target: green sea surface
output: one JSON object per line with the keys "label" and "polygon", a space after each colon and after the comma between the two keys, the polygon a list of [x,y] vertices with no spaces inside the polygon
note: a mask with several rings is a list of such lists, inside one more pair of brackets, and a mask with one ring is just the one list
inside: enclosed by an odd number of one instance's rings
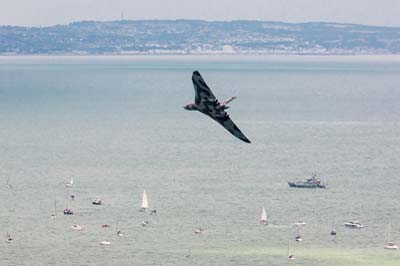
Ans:
{"label": "green sea surface", "polygon": [[[391,223],[391,240],[400,245],[400,207],[398,202],[400,187],[400,60],[394,58],[362,57],[193,57],[0,57],[0,226],[5,236],[8,231],[15,240],[13,244],[0,241],[0,265],[253,265],[356,266],[400,265],[400,251],[384,250],[383,246]],[[253,143],[248,145],[235,138],[215,122],[200,113],[186,111],[181,107],[194,100],[191,73],[198,69],[214,93],[221,101],[231,96],[237,96],[228,109],[231,118]],[[314,173],[329,185],[329,189],[289,189],[287,182],[304,179]],[[157,215],[140,212],[142,189],[146,189],[151,209],[157,209]],[[301,219],[307,223],[301,230],[303,242],[294,242],[296,229],[292,224]],[[358,219],[366,227],[360,230],[345,228],[343,223]],[[263,206],[267,211],[268,227],[259,223]],[[95,207],[90,201],[99,196],[105,205]],[[68,206],[77,214],[70,216],[63,215],[62,210]],[[74,180],[74,188],[66,189],[64,185],[72,176]],[[287,260],[289,240],[290,250],[297,258],[293,261]],[[116,235],[116,220],[124,234],[121,238]],[[81,224],[83,231],[72,231],[72,224]],[[337,233],[336,238],[330,235],[333,220]],[[193,234],[197,227],[205,228],[205,234]],[[110,240],[111,246],[99,246],[101,240]],[[57,219],[49,218],[54,211],[56,201]],[[141,224],[145,219],[150,223],[145,228]],[[191,258],[186,257],[190,248]]]}

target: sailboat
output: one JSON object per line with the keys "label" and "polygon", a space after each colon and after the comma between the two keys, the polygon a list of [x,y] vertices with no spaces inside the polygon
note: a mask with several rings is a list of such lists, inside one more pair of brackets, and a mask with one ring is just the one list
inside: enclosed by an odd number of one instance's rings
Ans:
{"label": "sailboat", "polygon": [[147,211],[149,207],[147,195],[146,190],[144,190],[143,193],[142,199],[142,203],[140,211],[142,212],[146,212]]}
{"label": "sailboat", "polygon": [[302,236],[301,238],[300,232],[301,226],[298,226],[297,228],[295,240],[298,242],[301,242],[302,240]]}
{"label": "sailboat", "polygon": [[14,240],[9,233],[10,232],[7,232],[6,237],[6,242],[9,243],[13,243],[14,241]]}
{"label": "sailboat", "polygon": [[118,219],[116,219],[115,226],[115,228],[117,236],[123,236],[123,234],[121,230],[119,229],[118,228]]}
{"label": "sailboat", "polygon": [[72,187],[73,185],[73,178],[72,176],[70,180],[67,184],[66,182],[66,187]]}
{"label": "sailboat", "polygon": [[334,227],[335,219],[333,219],[331,230],[330,234],[333,236],[336,236],[336,231]]}
{"label": "sailboat", "polygon": [[64,215],[73,215],[74,213],[68,206],[68,198],[66,195],[65,199],[66,197],[66,207],[63,211]]}
{"label": "sailboat", "polygon": [[184,257],[189,258],[191,257],[191,250],[189,247],[188,252],[188,254]]}
{"label": "sailboat", "polygon": [[9,189],[13,189],[13,187],[10,183],[11,176],[10,178],[9,176],[6,183],[6,187]]}
{"label": "sailboat", "polygon": [[267,225],[267,220],[265,208],[263,206],[262,213],[260,223],[264,225]]}
{"label": "sailboat", "polygon": [[57,210],[56,199],[54,202],[54,212],[55,213],[51,214],[51,218],[55,219],[57,216]]}
{"label": "sailboat", "polygon": [[289,239],[288,246],[288,251],[287,252],[289,261],[290,260],[294,260],[295,258],[295,256],[294,255],[290,253],[290,241]]}
{"label": "sailboat", "polygon": [[391,230],[391,226],[389,223],[388,227],[388,231],[387,238],[385,241],[384,249],[398,250],[396,249],[398,249],[398,245],[397,247],[394,242],[391,242],[390,237]]}

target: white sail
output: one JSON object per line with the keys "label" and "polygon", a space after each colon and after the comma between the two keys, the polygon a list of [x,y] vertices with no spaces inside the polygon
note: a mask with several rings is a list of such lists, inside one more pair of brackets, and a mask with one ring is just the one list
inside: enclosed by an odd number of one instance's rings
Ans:
{"label": "white sail", "polygon": [[297,227],[296,235],[295,239],[297,242],[301,242],[302,240],[301,233],[300,235],[301,225],[300,225],[298,226]]}
{"label": "white sail", "polygon": [[8,232],[7,231],[6,238],[6,242],[9,243],[13,243],[14,241],[14,240]]}
{"label": "white sail", "polygon": [[266,212],[264,206],[262,210],[261,221],[260,219],[261,223],[266,223],[267,221]]}
{"label": "white sail", "polygon": [[72,187],[73,185],[73,178],[72,176],[70,180],[67,184],[66,182],[66,187]]}
{"label": "white sail", "polygon": [[148,209],[149,207],[147,195],[146,191],[144,189],[142,199],[142,203],[141,208],[144,209]]}

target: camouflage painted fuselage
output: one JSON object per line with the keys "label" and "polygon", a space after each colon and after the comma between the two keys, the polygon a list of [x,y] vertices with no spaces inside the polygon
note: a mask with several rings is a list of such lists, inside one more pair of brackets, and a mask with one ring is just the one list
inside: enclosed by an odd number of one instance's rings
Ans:
{"label": "camouflage painted fuselage", "polygon": [[238,138],[245,142],[250,143],[249,139],[248,139],[233,122],[230,118],[228,114],[225,110],[229,108],[227,105],[219,103],[218,101],[202,78],[199,72],[195,71],[193,74],[192,79],[195,90],[195,103],[189,104],[184,107],[186,110],[190,110],[192,111],[196,110],[210,117],[219,123],[233,135]]}

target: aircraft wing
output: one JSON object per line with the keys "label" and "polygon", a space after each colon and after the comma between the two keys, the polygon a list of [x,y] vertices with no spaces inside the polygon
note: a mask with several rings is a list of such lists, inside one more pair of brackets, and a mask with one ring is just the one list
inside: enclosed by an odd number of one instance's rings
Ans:
{"label": "aircraft wing", "polygon": [[209,116],[220,124],[233,135],[243,141],[247,143],[251,143],[250,141],[241,131],[234,123],[226,112],[223,112],[224,115],[222,117],[220,114],[216,115],[212,113],[206,114]]}
{"label": "aircraft wing", "polygon": [[216,100],[216,98],[210,89],[207,85],[198,71],[194,71],[192,76],[192,80],[195,90],[195,103],[199,105],[202,100],[207,100],[212,101]]}

